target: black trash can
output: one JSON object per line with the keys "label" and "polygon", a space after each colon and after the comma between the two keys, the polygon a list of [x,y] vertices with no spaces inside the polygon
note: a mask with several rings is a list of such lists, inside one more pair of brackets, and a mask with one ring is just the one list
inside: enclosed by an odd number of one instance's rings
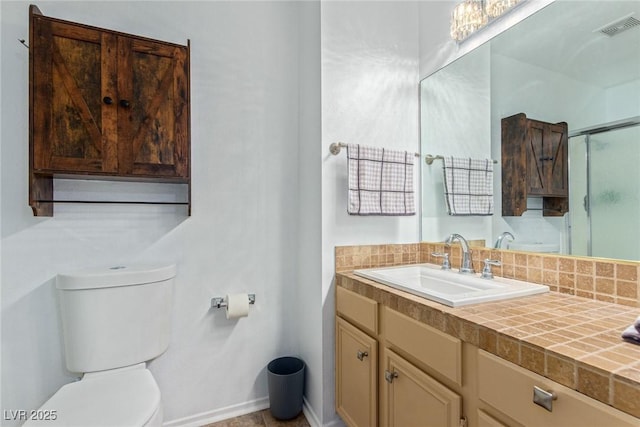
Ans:
{"label": "black trash can", "polygon": [[267,366],[268,376],[268,387],[270,406],[271,412],[274,418],[281,420],[287,420],[295,418],[302,411],[305,367],[305,363],[301,359],[294,357],[281,357],[271,361]]}

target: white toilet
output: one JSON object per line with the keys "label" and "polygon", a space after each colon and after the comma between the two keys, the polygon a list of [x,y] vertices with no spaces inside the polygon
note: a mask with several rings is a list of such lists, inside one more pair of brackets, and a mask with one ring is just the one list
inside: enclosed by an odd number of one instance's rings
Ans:
{"label": "white toilet", "polygon": [[30,414],[38,418],[27,422],[25,426],[41,425],[88,426],[160,426],[163,419],[160,389],[144,363],[163,353],[169,345],[171,305],[175,265],[167,266],[122,266],[100,269],[91,269],[58,275],[56,285],[60,302],[66,364],[70,372],[84,373],[81,380],[62,386],[40,409]]}

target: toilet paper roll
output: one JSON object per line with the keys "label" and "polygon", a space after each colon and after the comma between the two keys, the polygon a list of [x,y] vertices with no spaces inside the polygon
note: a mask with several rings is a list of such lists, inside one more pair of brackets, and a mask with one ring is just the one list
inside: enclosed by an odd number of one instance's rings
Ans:
{"label": "toilet paper roll", "polygon": [[226,312],[226,319],[233,319],[248,316],[249,312],[249,301],[248,294],[244,293],[239,293],[237,294],[230,294],[226,296],[227,303]]}

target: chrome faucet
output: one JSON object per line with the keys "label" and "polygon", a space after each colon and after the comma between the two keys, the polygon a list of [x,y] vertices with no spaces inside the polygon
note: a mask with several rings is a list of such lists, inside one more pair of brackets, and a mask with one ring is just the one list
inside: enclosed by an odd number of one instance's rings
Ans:
{"label": "chrome faucet", "polygon": [[459,241],[462,249],[462,264],[459,270],[459,273],[468,274],[474,274],[475,270],[473,269],[472,252],[469,247],[468,243],[465,238],[458,234],[454,233],[449,236],[444,242],[446,246],[450,246],[452,242]]}
{"label": "chrome faucet", "polygon": [[499,249],[501,249],[502,245],[502,243],[505,237],[510,237],[510,241],[513,241],[515,238],[512,233],[508,232],[504,232],[498,237],[494,246],[494,248]]}

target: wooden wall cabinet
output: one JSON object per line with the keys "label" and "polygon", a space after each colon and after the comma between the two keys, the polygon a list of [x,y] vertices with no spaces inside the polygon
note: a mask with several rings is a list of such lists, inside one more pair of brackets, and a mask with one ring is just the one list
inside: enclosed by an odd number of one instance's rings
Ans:
{"label": "wooden wall cabinet", "polygon": [[30,203],[36,215],[52,216],[53,176],[166,182],[190,184],[190,118],[189,47],[144,38],[43,16],[35,6],[30,7]]}
{"label": "wooden wall cabinet", "polygon": [[502,216],[520,216],[527,208],[527,197],[543,197],[543,216],[562,216],[568,211],[568,125],[564,122],[553,124],[527,118],[523,112],[501,120],[502,136],[501,146],[502,166]]}

